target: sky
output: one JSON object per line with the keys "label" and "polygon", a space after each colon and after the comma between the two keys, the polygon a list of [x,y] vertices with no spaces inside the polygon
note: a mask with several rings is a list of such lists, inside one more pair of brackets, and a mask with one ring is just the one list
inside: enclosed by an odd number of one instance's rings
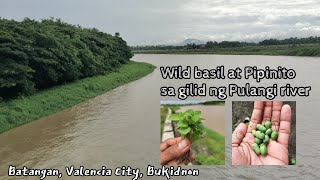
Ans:
{"label": "sky", "polygon": [[26,17],[39,20],[52,17],[59,18],[71,24],[78,24],[84,27],[96,28],[104,32],[113,34],[117,31],[127,41],[129,45],[154,45],[173,44],[178,43],[190,38],[206,41],[238,41],[257,42],[265,39],[274,38],[282,39],[290,37],[297,37],[320,36],[320,0],[206,0],[108,0],[0,0],[0,17],[10,19],[21,20]]}

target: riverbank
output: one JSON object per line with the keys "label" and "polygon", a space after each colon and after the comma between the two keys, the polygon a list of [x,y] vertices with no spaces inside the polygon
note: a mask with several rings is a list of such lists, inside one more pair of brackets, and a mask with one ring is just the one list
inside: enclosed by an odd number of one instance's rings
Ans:
{"label": "riverbank", "polygon": [[204,138],[199,139],[199,140],[192,144],[192,149],[194,153],[195,151],[195,160],[198,165],[225,165],[225,137],[218,133],[208,128],[205,129],[206,134]]}
{"label": "riverbank", "polygon": [[320,57],[320,44],[302,44],[298,45],[277,45],[259,46],[255,46],[233,47],[225,48],[203,49],[169,49],[149,50],[133,50],[133,54],[208,54],[231,55],[263,55],[286,56],[309,56]]}
{"label": "riverbank", "polygon": [[0,133],[38,119],[44,117],[75,105],[86,100],[105,93],[117,87],[141,78],[151,73],[156,68],[153,65],[145,63],[133,61],[121,66],[120,68],[113,72],[105,75],[87,78],[68,84],[42,91],[30,96],[19,98],[4,102],[0,102]]}

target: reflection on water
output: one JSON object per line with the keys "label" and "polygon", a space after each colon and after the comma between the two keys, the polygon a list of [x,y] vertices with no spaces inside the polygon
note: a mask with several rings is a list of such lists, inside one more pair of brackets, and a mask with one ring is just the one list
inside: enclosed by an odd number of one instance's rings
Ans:
{"label": "reflection on water", "polygon": [[[128,165],[145,170],[148,164],[159,164],[159,95],[159,88],[164,85],[177,87],[190,82],[190,80],[162,80],[158,68],[155,72],[142,79],[115,89],[105,94],[53,115],[14,129],[0,135],[0,176],[7,174],[7,168],[10,163],[19,167],[24,166],[38,168],[58,168],[63,172],[65,166],[70,165],[78,166],[83,165],[89,168],[99,168],[103,165],[113,169],[119,166]],[[163,65],[197,65],[201,68],[214,68],[219,65],[225,65],[225,69],[252,65],[263,66],[268,65],[272,68],[282,66],[295,69],[298,77],[291,81],[291,85],[296,86],[312,85],[311,104],[309,99],[297,97],[283,99],[297,101],[297,158],[298,166],[284,167],[271,166],[267,167],[231,167],[231,100],[249,100],[235,97],[228,98],[226,102],[226,116],[218,118],[225,119],[226,129],[226,166],[212,167],[200,167],[200,179],[255,179],[265,172],[273,172],[268,174],[269,179],[290,178],[315,179],[319,174],[320,162],[318,158],[320,146],[318,142],[318,129],[320,128],[314,108],[320,106],[318,78],[320,74],[320,67],[319,58],[291,57],[257,56],[195,55],[138,55],[133,58],[138,61],[148,62],[158,66]],[[211,86],[225,86],[230,83],[244,84],[248,82],[255,82],[251,80],[232,80],[228,81],[216,80],[194,81],[199,83],[205,82]],[[186,100],[218,100],[214,97],[193,97]],[[275,80],[263,80],[260,85],[267,85],[275,83]],[[161,97],[162,100],[176,100],[178,99]],[[280,80],[279,86],[288,82]],[[308,146],[308,152],[304,148]],[[186,179],[184,177],[174,179]]]}

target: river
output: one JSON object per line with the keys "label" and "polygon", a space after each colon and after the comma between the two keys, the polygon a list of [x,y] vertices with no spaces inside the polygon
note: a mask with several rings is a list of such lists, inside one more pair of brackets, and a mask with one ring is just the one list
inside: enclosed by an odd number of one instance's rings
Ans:
{"label": "river", "polygon": [[[99,168],[103,165],[113,169],[119,166],[128,165],[145,170],[148,164],[159,164],[159,112],[160,100],[178,100],[174,98],[160,98],[159,91],[160,86],[172,86],[177,87],[190,82],[189,80],[161,80],[160,69],[156,69],[153,73],[139,80],[117,88],[107,93],[55,114],[11,130],[0,135],[0,173],[1,179],[11,179],[6,176],[9,164],[20,167],[24,166],[38,168],[59,168],[63,173],[65,166],[78,166],[83,165],[88,168]],[[268,65],[273,68],[280,66],[296,69],[297,78],[290,80],[291,86],[312,86],[312,91],[309,98],[301,97],[287,97],[282,100],[297,100],[297,166],[281,167],[273,166],[263,167],[235,167],[231,165],[231,100],[256,100],[257,98],[228,97],[225,108],[226,160],[226,166],[210,167],[199,167],[201,176],[194,179],[247,179],[255,179],[263,173],[271,179],[298,177],[302,179],[314,179],[319,176],[320,160],[319,162],[320,145],[318,141],[319,123],[315,108],[320,107],[319,95],[320,59],[309,57],[259,56],[196,55],[141,55],[134,56],[133,60],[151,63],[157,66],[182,65],[199,66],[199,68],[214,68],[220,65],[224,65],[226,69],[239,67],[243,68],[248,65],[263,68]],[[230,83],[237,83],[242,86],[247,82],[255,84],[254,80],[241,79],[228,81],[220,80],[190,80],[198,83],[205,82],[211,86],[226,86]],[[273,80],[263,79],[260,85],[271,85],[275,83],[282,85],[286,84],[289,80]],[[191,97],[187,100],[219,100],[215,97]],[[70,179],[64,173],[63,179]]]}

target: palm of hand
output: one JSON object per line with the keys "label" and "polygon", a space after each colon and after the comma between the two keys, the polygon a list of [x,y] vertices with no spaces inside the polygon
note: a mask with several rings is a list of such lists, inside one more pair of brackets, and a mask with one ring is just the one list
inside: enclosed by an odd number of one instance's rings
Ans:
{"label": "palm of hand", "polygon": [[252,150],[251,146],[254,142],[254,138],[252,134],[253,133],[247,133],[243,140],[240,144],[240,146],[232,147],[232,154],[233,152],[236,157],[239,157],[238,162],[233,162],[237,164],[254,165],[284,165],[288,164],[288,148],[287,148],[281,144],[275,141],[270,139],[270,141],[268,145],[267,146],[267,152],[268,152],[266,156],[258,155]]}
{"label": "palm of hand", "polygon": [[[290,130],[291,113],[291,109],[289,105],[282,106],[282,102],[255,102],[255,106],[250,123],[248,128],[244,123],[239,124],[232,136],[232,164],[235,165],[288,165],[288,145]],[[252,150],[251,146],[254,142],[254,137],[251,131],[255,128],[257,124],[262,123],[267,119],[271,119],[273,125],[271,129],[279,131],[279,134],[277,142],[271,139],[267,146],[267,156],[258,155]]]}

